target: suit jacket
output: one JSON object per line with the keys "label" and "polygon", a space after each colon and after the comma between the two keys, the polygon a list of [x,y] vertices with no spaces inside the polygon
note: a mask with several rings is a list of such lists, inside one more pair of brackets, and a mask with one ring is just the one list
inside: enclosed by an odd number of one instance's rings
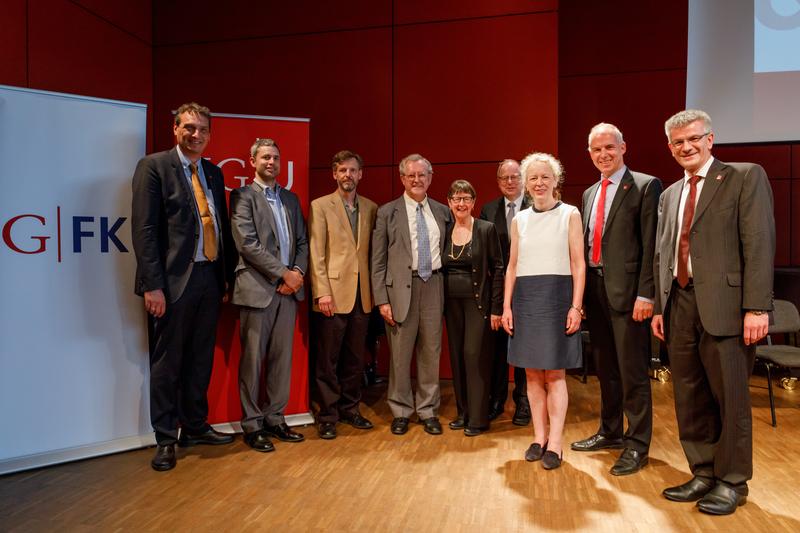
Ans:
{"label": "suit jacket", "polygon": [[[409,227],[404,197],[403,196],[382,206],[378,210],[372,240],[373,254],[371,264],[372,287],[375,305],[391,304],[394,319],[398,322],[403,322],[407,316],[410,304],[412,272],[412,252]],[[450,212],[448,207],[428,197],[430,207],[439,228],[440,238],[440,253],[444,255],[444,244],[446,233],[451,222]]]}
{"label": "suit jacket", "polygon": [[[696,208],[689,238],[694,287],[700,319],[704,329],[714,336],[737,336],[743,333],[743,315],[746,310],[771,310],[775,245],[775,232],[772,191],[765,170],[758,165],[747,163],[725,163],[714,159],[706,177]],[[656,313],[664,313],[673,283],[679,206],[684,180],[680,179],[664,191],[659,202],[659,216],[654,267],[656,287]]]}
{"label": "suit jacket", "polygon": [[[504,291],[504,274],[505,266],[495,224],[484,220],[474,220],[472,236],[472,281],[476,305],[486,320],[490,314],[502,315]],[[452,232],[449,228],[445,240],[445,253],[443,257],[443,262],[446,269],[449,260],[452,241]]]}
{"label": "suit jacket", "polygon": [[[231,218],[233,238],[239,253],[239,261],[236,267],[234,291],[232,301],[237,305],[258,308],[266,308],[272,300],[283,275],[289,269],[280,261],[279,240],[276,223],[262,186],[255,182],[237,189],[231,192]],[[279,194],[287,219],[291,249],[289,254],[290,268],[298,267],[305,274],[308,264],[308,246],[305,222],[301,211],[298,197],[290,191],[281,188]],[[294,295],[297,300],[304,300],[304,289],[302,288]]]}
{"label": "suit jacket", "polygon": [[[486,221],[494,222],[500,242],[503,258],[504,265],[508,264],[510,252],[510,236],[507,229],[506,222],[506,217],[505,198],[502,196],[489,202],[482,207],[479,218]],[[522,205],[520,211],[530,206],[529,200],[527,194],[522,194]]]}
{"label": "suit jacket", "polygon": [[335,192],[312,201],[309,220],[310,234],[310,272],[314,311],[319,311],[316,300],[323,296],[332,295],[338,313],[346,314],[353,310],[357,292],[360,294],[362,308],[365,313],[371,312],[372,306],[369,267],[371,237],[378,205],[361,195],[357,195],[358,215],[357,239],[354,237],[341,195]]}
{"label": "suit jacket", "polygon": [[[162,289],[168,302],[175,302],[183,293],[192,271],[195,249],[201,226],[199,220],[193,191],[184,173],[177,149],[151,154],[141,159],[137,165],[132,182],[132,240],[137,262],[135,285],[135,294],[142,295],[147,291]],[[225,291],[226,282],[232,282],[236,253],[232,239],[227,209],[223,175],[219,167],[201,158],[202,166],[208,188],[213,196],[217,226],[219,230],[217,276],[221,292]]]}
{"label": "suit jacket", "polygon": [[[601,245],[604,271],[603,281],[611,308],[619,312],[631,312],[638,296],[650,299],[654,298],[653,260],[657,222],[658,199],[662,191],[661,181],[652,176],[626,170],[619,184],[604,225]],[[588,232],[592,206],[600,187],[600,180],[583,192],[582,204],[584,241],[587,265],[589,260],[589,244],[594,236]]]}

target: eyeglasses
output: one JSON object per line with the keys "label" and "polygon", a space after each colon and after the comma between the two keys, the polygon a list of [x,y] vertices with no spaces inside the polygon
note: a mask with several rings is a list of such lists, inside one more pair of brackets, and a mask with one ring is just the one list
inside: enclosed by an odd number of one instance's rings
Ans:
{"label": "eyeglasses", "polygon": [[417,172],[419,173],[408,174],[404,174],[404,177],[410,179],[422,179],[426,178],[429,174],[422,172]]}
{"label": "eyeglasses", "polygon": [[507,182],[512,183],[510,182],[515,182],[520,181],[521,177],[518,173],[513,175],[507,176],[498,176],[498,181]]}
{"label": "eyeglasses", "polygon": [[450,197],[449,200],[454,204],[458,204],[463,203],[467,204],[473,202],[475,197],[471,196],[460,196],[458,197]]}
{"label": "eyeglasses", "polygon": [[694,145],[700,142],[704,137],[708,136],[712,132],[708,131],[701,135],[697,135],[690,137],[686,139],[679,139],[670,141],[669,144],[676,149],[681,149],[684,145],[687,142]]}

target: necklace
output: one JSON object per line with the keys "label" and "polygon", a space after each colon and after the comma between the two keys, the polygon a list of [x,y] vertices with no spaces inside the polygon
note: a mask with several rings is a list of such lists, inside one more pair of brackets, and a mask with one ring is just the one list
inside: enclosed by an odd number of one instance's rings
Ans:
{"label": "necklace", "polygon": [[[454,241],[453,235],[451,235],[451,249],[449,257],[454,260],[458,260],[463,254],[467,247],[471,245],[472,229],[474,220],[471,216],[469,230],[470,238],[467,242],[462,245],[458,255],[455,255],[454,246],[455,246]],[[455,233],[455,227],[452,232]]]}

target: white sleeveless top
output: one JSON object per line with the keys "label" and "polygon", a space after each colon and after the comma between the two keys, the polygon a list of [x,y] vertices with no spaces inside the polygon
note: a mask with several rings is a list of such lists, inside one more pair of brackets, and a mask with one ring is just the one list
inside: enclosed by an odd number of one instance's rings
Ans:
{"label": "white sleeveless top", "polygon": [[546,212],[537,212],[531,207],[523,210],[515,215],[514,220],[517,225],[519,240],[516,276],[551,275],[571,275],[568,237],[569,233],[569,220],[571,215],[578,212],[576,207],[562,202],[556,207]]}

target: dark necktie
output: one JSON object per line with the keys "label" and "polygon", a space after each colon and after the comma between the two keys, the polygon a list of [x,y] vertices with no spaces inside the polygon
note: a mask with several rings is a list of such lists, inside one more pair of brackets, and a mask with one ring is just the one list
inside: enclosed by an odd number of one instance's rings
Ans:
{"label": "dark necktie", "polygon": [[592,256],[591,260],[595,265],[599,265],[601,261],[601,250],[603,230],[605,219],[605,207],[607,187],[610,183],[610,179],[603,178],[601,182],[601,191],[597,203],[596,213],[592,246]]}
{"label": "dark necktie", "polygon": [[690,188],[684,206],[678,250],[677,275],[677,280],[680,287],[684,288],[688,285],[689,279],[688,269],[689,247],[689,236],[694,215],[697,192],[697,184],[701,177],[699,176],[693,176],[689,178]]}
{"label": "dark necktie", "polygon": [[507,230],[510,235],[510,230],[511,224],[515,214],[515,202],[510,202],[508,205],[508,210],[506,218]]}

